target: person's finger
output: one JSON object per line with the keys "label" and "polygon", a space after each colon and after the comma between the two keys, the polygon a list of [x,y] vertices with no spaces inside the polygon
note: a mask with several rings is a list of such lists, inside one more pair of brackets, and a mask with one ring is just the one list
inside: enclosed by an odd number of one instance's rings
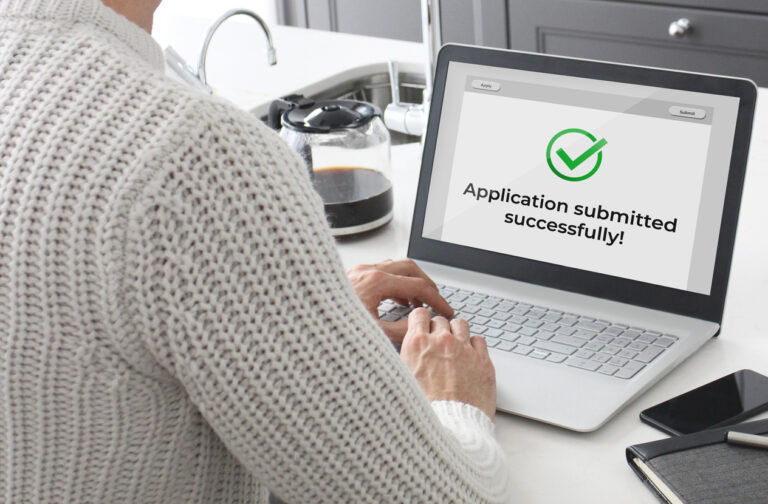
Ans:
{"label": "person's finger", "polygon": [[442,317],[435,317],[431,319],[430,330],[431,333],[439,333],[444,331],[451,333],[451,326],[446,318]]}
{"label": "person's finger", "polygon": [[417,332],[428,333],[430,325],[431,318],[429,310],[422,308],[417,308],[411,312],[408,318],[408,329]]}
{"label": "person's finger", "polygon": [[452,332],[457,338],[463,341],[467,341],[470,337],[469,324],[465,319],[458,318],[451,320],[450,324]]}
{"label": "person's finger", "polygon": [[405,335],[408,329],[409,320],[407,318],[394,322],[389,322],[379,321],[379,325],[389,339],[393,343],[402,343]]}
{"label": "person's finger", "polygon": [[429,282],[433,286],[437,289],[437,286],[433,280],[413,261],[409,259],[393,261],[386,261],[376,265],[377,268],[388,273],[403,276],[422,278]]}
{"label": "person's finger", "polygon": [[399,276],[386,274],[378,286],[383,297],[416,299],[418,303],[426,304],[442,315],[449,317],[453,315],[453,309],[443,297],[439,294],[438,290],[422,278],[418,278]]}
{"label": "person's finger", "polygon": [[481,336],[472,336],[470,339],[470,344],[479,354],[483,356],[487,356],[488,352],[486,340]]}

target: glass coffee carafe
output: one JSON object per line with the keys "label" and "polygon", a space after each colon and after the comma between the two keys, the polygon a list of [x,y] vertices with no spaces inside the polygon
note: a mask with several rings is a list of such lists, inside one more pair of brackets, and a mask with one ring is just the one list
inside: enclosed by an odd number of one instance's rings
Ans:
{"label": "glass coffee carafe", "polygon": [[391,175],[390,135],[381,118],[381,110],[369,103],[350,100],[333,100],[315,101],[295,94],[273,103],[270,109],[270,125],[281,128],[280,135],[290,146],[302,156],[310,172],[314,187],[323,200],[326,214],[334,235],[339,236],[357,234],[377,228],[389,222],[392,217],[393,201]]}

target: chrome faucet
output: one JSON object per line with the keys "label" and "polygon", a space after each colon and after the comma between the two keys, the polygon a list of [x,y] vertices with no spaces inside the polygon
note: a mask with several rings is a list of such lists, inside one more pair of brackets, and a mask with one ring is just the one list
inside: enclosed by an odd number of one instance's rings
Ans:
{"label": "chrome faucet", "polygon": [[209,29],[199,56],[197,72],[194,72],[191,68],[172,47],[167,47],[165,51],[166,58],[170,66],[185,82],[210,94],[212,93],[212,89],[208,84],[206,70],[207,53],[212,39],[219,27],[230,18],[237,15],[245,15],[255,19],[265,34],[267,45],[266,54],[267,64],[271,66],[277,64],[276,52],[271,33],[267,24],[257,13],[246,9],[234,9],[227,12],[217,19]]}
{"label": "chrome faucet", "polygon": [[412,135],[420,136],[424,134],[426,127],[432,95],[434,74],[437,55],[442,44],[440,12],[441,0],[421,0],[422,34],[425,56],[425,86],[422,104],[408,103],[401,103],[399,97],[399,74],[396,62],[390,60],[389,65],[390,80],[392,91],[392,103],[387,106],[384,115],[385,124],[389,129]]}

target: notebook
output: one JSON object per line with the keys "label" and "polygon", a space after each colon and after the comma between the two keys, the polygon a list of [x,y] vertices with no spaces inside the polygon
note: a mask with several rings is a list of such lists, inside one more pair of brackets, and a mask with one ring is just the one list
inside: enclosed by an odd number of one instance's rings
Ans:
{"label": "notebook", "polygon": [[725,443],[724,437],[727,430],[761,435],[768,434],[768,419],[728,427],[718,428],[629,447],[626,451],[627,461],[638,476],[662,501],[671,504],[693,503],[700,504],[723,504],[728,503],[755,504],[768,502],[768,450],[734,445]]}

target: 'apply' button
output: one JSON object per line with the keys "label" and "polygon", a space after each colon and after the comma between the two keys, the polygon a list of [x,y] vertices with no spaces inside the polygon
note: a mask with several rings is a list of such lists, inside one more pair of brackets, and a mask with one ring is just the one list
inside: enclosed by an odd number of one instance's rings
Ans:
{"label": "'apply' button", "polygon": [[498,91],[500,88],[500,83],[491,81],[483,80],[472,80],[472,88],[488,91]]}
{"label": "'apply' button", "polygon": [[669,113],[674,116],[682,117],[700,120],[706,118],[706,111],[702,109],[685,107],[679,106],[671,106],[669,109]]}

